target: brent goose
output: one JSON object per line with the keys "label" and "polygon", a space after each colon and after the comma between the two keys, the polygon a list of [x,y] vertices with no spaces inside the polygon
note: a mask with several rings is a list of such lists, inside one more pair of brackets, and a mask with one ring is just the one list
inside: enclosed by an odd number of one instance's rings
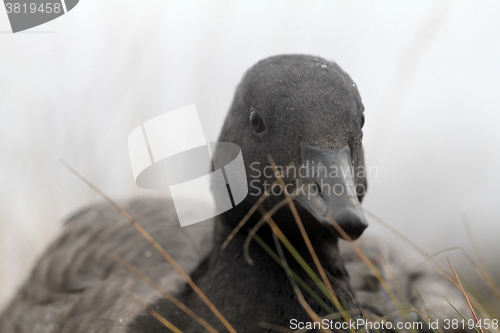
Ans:
{"label": "brent goose", "polygon": [[[356,84],[336,63],[317,57],[305,55],[282,55],[264,59],[248,70],[238,87],[218,141],[236,143],[242,150],[250,193],[240,204],[211,221],[180,228],[171,200],[137,199],[123,204],[124,210],[160,243],[199,287],[221,314],[216,315],[147,240],[141,235],[112,207],[106,204],[94,205],[76,214],[67,221],[62,235],[55,241],[37,263],[30,277],[0,317],[0,332],[167,332],[171,330],[158,320],[159,315],[183,332],[219,331],[242,332],[270,332],[278,327],[295,328],[316,318],[330,316],[337,323],[363,318],[356,301],[338,247],[339,235],[356,240],[368,226],[359,204],[366,189],[366,175],[355,171],[364,166],[362,143],[363,108]],[[131,265],[202,318],[195,319],[184,310],[165,298],[116,262],[118,258]],[[228,237],[270,185],[280,185],[281,193],[272,192],[250,216],[245,226],[227,243]],[[263,214],[267,223],[260,227],[246,251],[248,231],[262,221]],[[286,241],[277,242],[272,229],[290,242],[296,251],[295,257],[285,248]],[[318,171],[320,166],[346,167],[334,174]],[[191,203],[192,211],[205,209],[201,204]],[[148,311],[141,309],[130,297],[148,306]],[[213,155],[215,159],[226,153],[218,148]],[[282,171],[280,181],[275,177],[277,168]],[[301,264],[296,261],[297,254],[304,260]],[[290,196],[283,195],[284,187]],[[311,268],[306,274],[304,266]]]}

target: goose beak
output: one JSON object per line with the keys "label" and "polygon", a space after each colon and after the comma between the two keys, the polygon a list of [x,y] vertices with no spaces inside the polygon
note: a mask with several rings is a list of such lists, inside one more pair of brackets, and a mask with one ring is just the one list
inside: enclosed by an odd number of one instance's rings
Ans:
{"label": "goose beak", "polygon": [[299,190],[294,200],[307,212],[323,225],[327,226],[340,237],[345,238],[332,224],[336,223],[351,240],[357,239],[363,232],[368,225],[356,194],[355,185],[349,147],[344,147],[335,151],[324,150],[303,143],[301,147],[303,164],[299,170],[299,176],[303,185]]}

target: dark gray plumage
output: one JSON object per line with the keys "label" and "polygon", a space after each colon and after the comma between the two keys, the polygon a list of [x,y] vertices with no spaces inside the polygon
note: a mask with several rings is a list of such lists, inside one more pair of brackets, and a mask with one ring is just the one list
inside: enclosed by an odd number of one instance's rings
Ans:
{"label": "dark gray plumage", "polygon": [[[275,179],[265,178],[265,174],[251,175],[252,164],[260,169],[268,166],[267,155],[272,155],[277,165],[284,166],[291,165],[300,166],[302,162],[301,143],[305,142],[330,151],[346,146],[350,147],[352,162],[355,167],[363,164],[363,155],[361,143],[362,134],[361,130],[363,107],[355,84],[337,64],[320,58],[302,55],[284,55],[262,60],[248,71],[239,85],[218,141],[236,143],[242,148],[249,183],[257,179],[256,186],[264,192],[264,184]],[[246,237],[246,232],[239,233],[224,251],[219,251],[221,244],[257,200],[259,196],[249,195],[240,205],[217,218],[213,252],[195,281],[227,318],[237,331],[246,332],[268,331],[258,327],[259,320],[288,328],[292,318],[302,321],[311,321],[298,302],[285,273],[263,249],[253,243],[249,253],[255,261],[255,266],[248,265],[243,256],[243,247]],[[336,292],[348,308],[356,312],[357,308],[348,283],[347,275],[337,255],[337,236],[328,228],[319,224],[305,209],[301,209],[301,217],[314,244],[315,249]],[[273,217],[277,224],[294,243],[299,252],[305,257],[310,266],[314,266],[289,209],[282,209]],[[160,300],[153,305],[159,307],[159,313],[171,319],[175,325],[185,332],[199,332],[199,325],[182,313],[171,316],[177,309],[167,301]],[[187,305],[219,330],[224,330],[223,326],[188,287],[177,296]],[[166,332],[165,328],[147,314],[138,318],[131,326],[130,332]],[[264,123],[265,131],[256,134],[248,120],[252,111],[258,112]],[[288,258],[291,267],[320,294],[314,284],[293,259]],[[268,211],[284,197],[272,196],[262,204]],[[267,226],[260,231],[260,236],[274,248],[270,230]],[[318,315],[328,314],[316,302],[306,295],[307,299]],[[246,225],[252,227],[261,216],[257,212]],[[216,159],[225,152],[217,150],[214,155]],[[294,178],[286,178],[287,184],[293,184]],[[364,183],[365,179],[356,179],[360,183]]]}
{"label": "dark gray plumage", "polygon": [[[28,280],[0,316],[0,333],[19,332],[47,333],[72,332],[125,332],[127,324],[142,310],[124,294],[122,290],[127,290],[146,302],[158,299],[158,294],[147,285],[113,260],[110,255],[116,254],[123,258],[159,284],[168,292],[174,292],[182,286],[184,281],[146,239],[121,215],[112,207],[106,203],[88,207],[68,219],[64,226],[63,233],[47,250],[35,266]],[[156,198],[133,200],[122,205],[127,212],[162,244],[187,272],[192,271],[209,250],[211,245],[210,240],[213,228],[211,224],[207,223],[180,228],[172,201]]]}
{"label": "dark gray plumage", "polygon": [[[61,237],[53,244],[35,267],[30,278],[0,318],[1,332],[86,332],[166,332],[170,331],[127,298],[121,290],[127,290],[149,304],[152,308],[185,332],[201,332],[201,326],[113,261],[110,256],[115,253],[131,263],[168,291],[173,292],[186,305],[220,331],[225,331],[223,326],[193,292],[135,229],[109,206],[99,205],[88,208],[68,221]],[[275,179],[265,179],[264,174],[252,175],[255,164],[260,171],[269,164],[266,157],[271,154],[279,166],[300,166],[304,161],[304,151],[312,151],[324,157],[331,157],[343,147],[347,147],[352,167],[356,168],[364,165],[362,145],[363,106],[356,86],[347,74],[336,64],[321,58],[303,55],[283,55],[262,60],[248,71],[239,85],[218,141],[237,143],[242,149],[249,184],[256,179],[255,187],[263,192],[264,186]],[[266,332],[270,330],[258,327],[260,321],[288,327],[291,318],[306,322],[311,320],[297,300],[284,270],[255,242],[250,246],[250,254],[256,265],[250,266],[243,257],[243,244],[246,239],[246,228],[254,226],[261,216],[256,212],[245,227],[222,252],[220,245],[259,197],[249,194],[246,199],[235,208],[214,219],[214,235],[206,223],[180,229],[171,201],[138,200],[128,203],[124,208],[140,223],[146,227],[188,273],[238,332]],[[359,309],[337,246],[338,235],[313,205],[303,201],[298,206],[299,213],[316,252],[337,295],[352,312],[354,318],[360,318]],[[283,208],[272,217],[310,266],[314,264],[288,208]],[[366,226],[362,216],[357,213],[355,205],[336,218],[355,239]],[[291,268],[318,294],[323,295],[293,259],[287,256]],[[258,234],[271,248],[275,249],[270,229],[265,225]],[[329,313],[305,292],[305,298],[318,315],[324,316]],[[284,197],[271,195],[262,206],[268,211]],[[353,185],[366,185],[366,180],[355,173]],[[326,210],[334,198],[325,194],[321,201]],[[287,177],[285,183],[294,186],[295,177]],[[226,153],[217,149],[215,159]],[[321,179],[313,175],[312,181]],[[360,201],[364,193],[359,192]]]}

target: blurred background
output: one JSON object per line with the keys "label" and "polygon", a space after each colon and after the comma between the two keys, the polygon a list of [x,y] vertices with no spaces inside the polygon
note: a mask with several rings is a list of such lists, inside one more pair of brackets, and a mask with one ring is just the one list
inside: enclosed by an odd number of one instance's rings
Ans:
{"label": "blurred background", "polygon": [[[262,58],[281,53],[308,53],[336,61],[357,82],[366,110],[364,141],[367,165],[377,167],[378,173],[371,176],[364,207],[398,230],[430,254],[458,246],[473,254],[464,219],[468,219],[472,235],[492,274],[499,278],[500,198],[496,192],[500,187],[500,93],[500,1],[359,1],[256,1],[82,0],[71,12],[53,21],[20,33],[12,34],[5,10],[0,12],[0,309],[26,277],[35,260],[58,233],[65,218],[79,207],[103,200],[58,162],[62,158],[112,198],[118,200],[141,195],[169,195],[155,191],[139,189],[133,181],[126,138],[135,127],[159,114],[196,103],[207,140],[216,141],[235,88],[245,70]],[[487,289],[457,250],[440,255],[442,260],[449,255],[461,274],[483,292]],[[367,233],[379,234],[411,251],[411,247],[373,219]]]}

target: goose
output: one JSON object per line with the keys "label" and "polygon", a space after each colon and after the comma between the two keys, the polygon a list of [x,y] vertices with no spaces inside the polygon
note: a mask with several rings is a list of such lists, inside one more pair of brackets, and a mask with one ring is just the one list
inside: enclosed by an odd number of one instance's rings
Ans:
{"label": "goose", "polygon": [[[308,55],[293,54],[274,56],[261,60],[247,71],[239,84],[218,141],[235,143],[241,149],[250,192],[241,203],[209,221],[181,228],[171,199],[143,198],[120,203],[121,207],[155,239],[189,276],[217,310],[210,308],[176,270],[115,208],[105,203],[90,206],[69,218],[60,236],[39,259],[26,282],[0,316],[0,332],[86,332],[170,332],[162,318],[183,332],[217,331],[222,332],[270,332],[279,327],[290,329],[336,313],[336,322],[360,319],[363,315],[338,248],[339,237],[357,239],[368,225],[360,206],[367,185],[364,173],[349,172],[332,175],[315,171],[314,166],[346,166],[352,171],[364,166],[362,142],[364,119],[364,109],[356,84],[335,62]],[[117,256],[157,284],[165,293],[169,293],[202,319],[196,320],[117,262]],[[315,275],[326,279],[325,284],[314,282],[290,252],[284,249],[285,241],[276,241],[276,232],[287,240]],[[282,192],[277,194],[273,191],[260,203],[259,198],[278,177]],[[192,213],[205,209],[201,203],[193,202],[187,205]],[[247,223],[236,234],[231,233],[248,213]],[[225,158],[223,149],[215,149],[214,159]],[[340,319],[334,297],[340,302],[344,317]],[[330,188],[340,188],[346,190],[340,196]],[[296,278],[303,280],[302,289],[296,287]],[[305,174],[284,172],[294,170],[306,170]],[[253,242],[247,242],[254,229]],[[249,214],[255,205],[261,207]],[[264,218],[267,223],[257,228]],[[131,297],[143,305],[138,307]],[[282,174],[275,172],[279,166]],[[347,331],[335,328],[331,331]]]}

